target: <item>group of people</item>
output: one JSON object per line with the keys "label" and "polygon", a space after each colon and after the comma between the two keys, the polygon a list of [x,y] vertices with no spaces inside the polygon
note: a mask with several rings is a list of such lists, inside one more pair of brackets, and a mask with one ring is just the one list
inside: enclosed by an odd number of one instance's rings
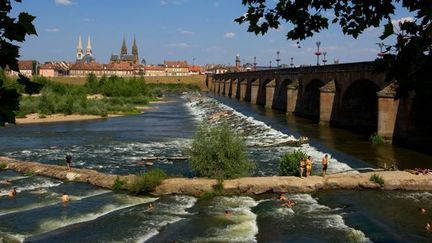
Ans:
{"label": "group of people", "polygon": [[[306,177],[307,177],[311,175],[312,169],[312,161],[311,156],[307,156],[307,158],[306,160],[302,159],[300,161],[300,177],[302,178],[304,174],[304,172]],[[327,172],[328,164],[328,154],[325,154],[321,161],[322,165],[322,175],[325,176]]]}
{"label": "group of people", "polygon": [[282,202],[284,207],[290,208],[296,205],[296,202],[287,198],[283,193],[279,193],[278,197],[276,199]]}

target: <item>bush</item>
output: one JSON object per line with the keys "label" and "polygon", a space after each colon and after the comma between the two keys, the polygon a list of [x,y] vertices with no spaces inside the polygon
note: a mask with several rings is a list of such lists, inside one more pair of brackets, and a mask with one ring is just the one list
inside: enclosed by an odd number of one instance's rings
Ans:
{"label": "bush", "polygon": [[370,140],[372,144],[376,144],[376,145],[380,144],[384,144],[385,142],[384,138],[379,135],[376,133],[375,133],[371,135],[369,139]]}
{"label": "bush", "polygon": [[383,177],[376,174],[374,174],[370,177],[370,181],[373,182],[377,183],[378,184],[382,187],[384,186],[384,179],[382,178]]}
{"label": "bush", "polygon": [[222,196],[224,194],[223,190],[224,190],[223,180],[222,179],[218,179],[216,184],[213,186],[213,190],[204,192],[200,195],[200,199],[203,200],[208,200],[218,196]]}
{"label": "bush", "polygon": [[157,186],[160,185],[163,180],[167,178],[167,177],[166,173],[159,169],[155,169],[145,173],[137,176],[135,180],[131,182],[128,186],[129,191],[130,191],[135,194],[138,194],[151,191]]}
{"label": "bush", "polygon": [[306,160],[307,156],[304,152],[298,151],[296,150],[295,152],[289,153],[284,154],[280,160],[279,167],[279,175],[284,176],[300,176],[300,170],[299,172],[300,164],[300,160]]}
{"label": "bush", "polygon": [[119,176],[117,176],[112,187],[112,190],[117,193],[118,192],[122,190],[124,183],[125,185],[124,181],[121,180]]}
{"label": "bush", "polygon": [[190,163],[192,170],[196,172],[199,176],[203,176],[212,178],[225,179],[235,178],[250,175],[255,166],[246,156],[246,148],[243,139],[225,123],[212,127],[209,125],[201,124],[193,140],[191,147],[187,152],[190,157]]}
{"label": "bush", "polygon": [[7,169],[7,164],[3,163],[0,163],[0,170],[4,170]]}

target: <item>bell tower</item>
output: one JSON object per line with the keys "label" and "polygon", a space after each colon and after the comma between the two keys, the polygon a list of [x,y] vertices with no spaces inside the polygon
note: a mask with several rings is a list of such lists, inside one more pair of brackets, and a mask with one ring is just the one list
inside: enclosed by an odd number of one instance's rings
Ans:
{"label": "bell tower", "polygon": [[123,36],[123,41],[122,43],[120,55],[122,56],[127,55],[127,47],[125,42],[125,38]]}
{"label": "bell tower", "polygon": [[76,53],[76,60],[82,60],[83,58],[83,52],[82,43],[81,36],[79,36],[79,37]]}
{"label": "bell tower", "polygon": [[134,58],[134,62],[136,65],[139,61],[138,54],[138,48],[136,43],[136,39],[134,35],[134,39],[132,49],[132,54]]}
{"label": "bell tower", "polygon": [[87,42],[86,55],[92,57],[92,48],[90,38],[90,36],[88,36]]}

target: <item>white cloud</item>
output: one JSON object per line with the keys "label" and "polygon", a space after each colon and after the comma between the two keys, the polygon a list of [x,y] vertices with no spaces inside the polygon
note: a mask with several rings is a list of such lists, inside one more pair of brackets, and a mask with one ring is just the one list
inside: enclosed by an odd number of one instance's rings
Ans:
{"label": "white cloud", "polygon": [[181,29],[177,29],[177,31],[184,35],[191,35],[196,34],[194,32],[187,30]]}
{"label": "white cloud", "polygon": [[224,34],[224,38],[228,39],[233,38],[237,35],[233,32],[228,32]]}
{"label": "white cloud", "polygon": [[47,32],[56,33],[60,31],[58,28],[49,28],[45,29]]}
{"label": "white cloud", "polygon": [[401,24],[405,22],[414,22],[414,18],[412,17],[402,17],[402,18],[394,20],[392,20],[392,24],[396,26],[400,26],[398,25]]}
{"label": "white cloud", "polygon": [[189,44],[185,43],[181,42],[183,43],[171,43],[166,45],[167,47],[182,48],[189,48],[190,46]]}
{"label": "white cloud", "polygon": [[164,6],[167,5],[171,4],[176,5],[181,5],[187,3],[188,0],[161,0],[160,3],[160,4]]}
{"label": "white cloud", "polygon": [[63,5],[66,6],[74,4],[75,3],[71,1],[73,0],[55,0],[55,4],[59,5]]}

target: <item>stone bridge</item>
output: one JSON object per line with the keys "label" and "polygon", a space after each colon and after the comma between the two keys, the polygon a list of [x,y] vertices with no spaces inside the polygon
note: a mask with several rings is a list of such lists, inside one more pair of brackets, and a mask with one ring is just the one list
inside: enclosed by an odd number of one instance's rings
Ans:
{"label": "stone bridge", "polygon": [[358,130],[370,134],[374,132],[388,140],[403,139],[407,137],[411,125],[406,118],[411,111],[408,100],[394,100],[394,82],[385,82],[385,74],[374,72],[373,62],[353,63],[279,69],[219,74],[208,77],[209,92],[264,106],[269,109],[286,111],[288,115],[296,115],[311,118],[323,125],[333,125]]}

